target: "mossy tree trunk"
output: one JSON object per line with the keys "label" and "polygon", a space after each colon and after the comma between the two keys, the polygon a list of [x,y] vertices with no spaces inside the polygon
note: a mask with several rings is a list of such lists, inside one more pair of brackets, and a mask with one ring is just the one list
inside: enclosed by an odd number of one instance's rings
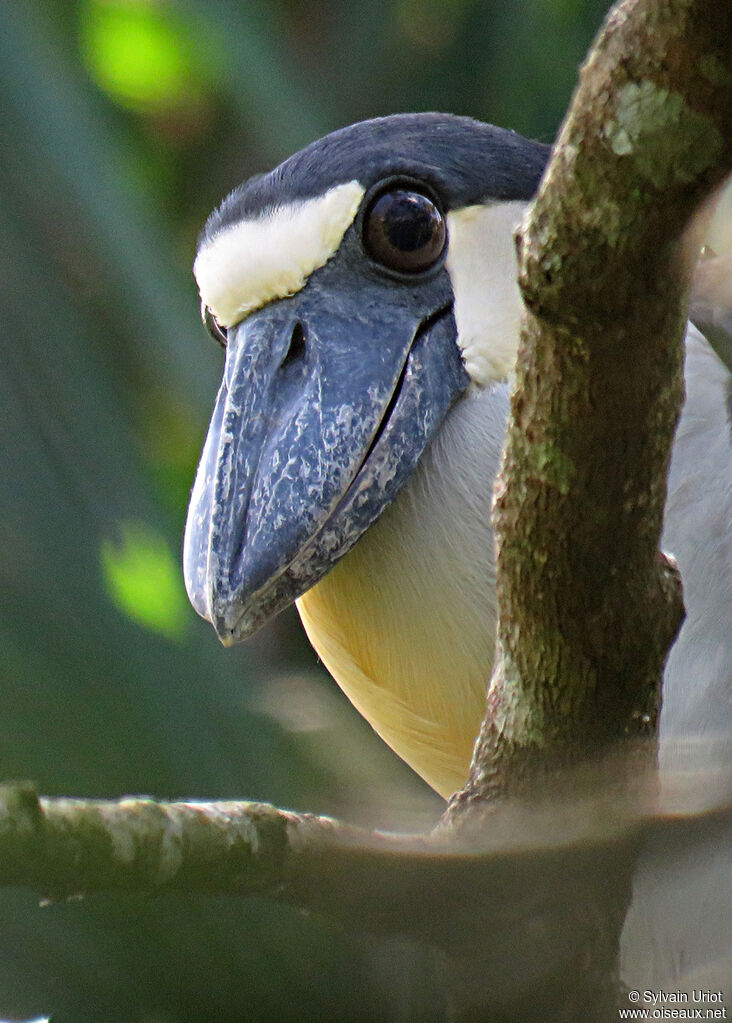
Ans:
{"label": "mossy tree trunk", "polygon": [[486,714],[468,785],[453,803],[449,817],[455,821],[469,804],[523,791],[538,773],[600,753],[619,741],[655,734],[663,664],[683,617],[679,577],[659,551],[670,449],[682,397],[683,334],[692,269],[698,257],[698,239],[688,229],[694,215],[732,168],[732,7],[717,0],[626,0],[613,8],[582,70],[580,83],[535,203],[519,232],[520,281],[526,307],[509,430],[493,516],[498,554],[499,643]]}

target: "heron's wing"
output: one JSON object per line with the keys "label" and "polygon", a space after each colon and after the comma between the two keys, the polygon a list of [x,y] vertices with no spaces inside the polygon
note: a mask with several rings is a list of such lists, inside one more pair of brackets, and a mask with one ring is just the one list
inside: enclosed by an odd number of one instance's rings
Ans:
{"label": "heron's wing", "polygon": [[690,303],[689,316],[692,322],[705,337],[725,366],[732,372],[732,253],[701,260],[695,274]]}
{"label": "heron's wing", "polygon": [[732,442],[729,403],[732,386],[732,375],[699,330],[690,325],[687,333],[685,374],[686,398],[676,433],[669,476],[662,546],[677,558],[683,582],[686,617],[666,664],[661,722],[661,761],[668,743],[695,737],[725,736],[732,749]]}
{"label": "heron's wing", "polygon": [[[719,307],[709,298],[724,278],[711,260],[704,263],[703,284],[706,306],[697,294],[694,313],[696,325],[687,331],[685,372],[686,398],[674,441],[664,525],[663,548],[676,556],[682,575],[687,616],[666,663],[660,727],[660,790],[672,799],[682,783],[700,789],[707,779],[724,778],[723,769],[732,762],[732,441],[729,404],[732,385],[729,342],[732,337],[732,303],[728,304],[727,319],[711,318],[704,324],[706,337],[700,333],[702,311]],[[708,825],[700,818],[692,839],[672,840],[668,834],[653,836],[647,841],[635,872],[632,901],[621,942],[622,977],[629,988],[687,992],[727,984],[732,968],[732,823]],[[716,344],[712,350],[709,325],[726,323],[727,359]],[[721,798],[732,799],[727,789]]]}

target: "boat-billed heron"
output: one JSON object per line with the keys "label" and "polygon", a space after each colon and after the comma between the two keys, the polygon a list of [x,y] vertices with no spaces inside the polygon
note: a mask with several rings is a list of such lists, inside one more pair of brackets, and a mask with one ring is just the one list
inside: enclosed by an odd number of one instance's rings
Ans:
{"label": "boat-billed heron", "polygon": [[[508,380],[516,350],[521,308],[512,233],[540,180],[550,148],[473,119],[439,114],[410,114],[370,120],[335,132],[236,189],[210,217],[200,241],[194,269],[207,325],[226,350],[225,371],[191,498],[183,563],[190,600],[227,645],[244,639],[294,600],[308,635],[330,673],[383,739],[444,797],[463,785],[483,713],[493,657],[495,610],[491,496],[508,410]],[[666,668],[662,732],[682,735],[732,729],[732,449],[730,445],[730,373],[697,329],[687,334],[686,401],[675,441],[663,541],[680,563],[688,615]]]}

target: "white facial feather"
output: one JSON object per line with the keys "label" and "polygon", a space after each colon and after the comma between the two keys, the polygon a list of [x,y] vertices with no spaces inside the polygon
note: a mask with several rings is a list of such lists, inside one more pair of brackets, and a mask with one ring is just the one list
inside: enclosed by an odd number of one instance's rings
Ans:
{"label": "white facial feather", "polygon": [[455,298],[455,315],[458,331],[458,343],[463,354],[466,368],[474,383],[484,387],[494,381],[506,379],[513,368],[516,356],[522,309],[522,302],[517,282],[517,265],[513,234],[526,208],[525,202],[514,201],[488,206],[479,205],[467,207],[448,214],[449,246],[446,262]]}
{"label": "white facial feather", "polygon": [[326,263],[336,252],[348,227],[352,223],[364,194],[364,188],[355,180],[333,187],[325,195],[275,208],[259,218],[240,221],[225,228],[202,246],[195,261],[194,272],[202,300],[223,327],[233,326],[251,312],[273,300],[294,294],[303,287],[311,273]]}

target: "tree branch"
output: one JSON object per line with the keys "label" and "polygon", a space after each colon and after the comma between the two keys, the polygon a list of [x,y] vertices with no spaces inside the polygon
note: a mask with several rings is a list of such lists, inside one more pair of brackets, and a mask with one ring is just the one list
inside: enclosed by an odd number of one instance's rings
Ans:
{"label": "tree branch", "polygon": [[19,784],[0,787],[0,884],[32,886],[53,900],[100,890],[137,892],[174,891],[240,894],[274,893],[284,882],[284,861],[302,848],[353,843],[369,845],[373,834],[326,818],[280,810],[266,804],[246,802],[190,803],[166,803],[144,798],[130,798],[119,801],[39,798],[32,784]]}
{"label": "tree branch", "polygon": [[663,664],[683,616],[678,577],[658,551],[670,450],[682,395],[682,339],[691,274],[698,255],[697,240],[684,235],[692,217],[732,168],[732,10],[716,0],[625,0],[612,10],[581,72],[581,80],[535,202],[519,232],[520,282],[526,306],[509,430],[494,508],[499,612],[498,651],[484,721],[468,784],[448,814],[453,821],[471,802],[522,792],[539,773],[595,754],[613,743],[655,732]]}
{"label": "tree branch", "polygon": [[[509,887],[523,884],[522,871],[535,871],[542,854],[567,861],[575,851],[612,846],[657,825],[652,821],[695,819],[704,814],[729,812],[728,777],[715,776],[714,786],[707,779],[676,792],[674,805],[659,804],[653,771],[640,774],[623,757],[574,773],[560,791],[552,784],[540,789],[532,803],[504,804],[491,816],[491,827],[468,835],[437,830],[427,836],[362,829],[327,817],[279,809],[268,804],[239,801],[201,802],[166,802],[131,796],[118,801],[39,797],[31,783],[10,783],[0,786],[0,886],[25,885],[52,901],[98,892],[263,895],[318,911],[346,900],[340,915],[345,919],[371,900],[379,903],[378,915],[383,921],[390,911],[397,930],[418,892],[458,899],[483,890],[474,884],[477,870],[494,880],[486,893],[494,911],[505,911],[514,897],[506,892],[506,872],[515,873]],[[425,913],[434,912],[428,899]]]}

